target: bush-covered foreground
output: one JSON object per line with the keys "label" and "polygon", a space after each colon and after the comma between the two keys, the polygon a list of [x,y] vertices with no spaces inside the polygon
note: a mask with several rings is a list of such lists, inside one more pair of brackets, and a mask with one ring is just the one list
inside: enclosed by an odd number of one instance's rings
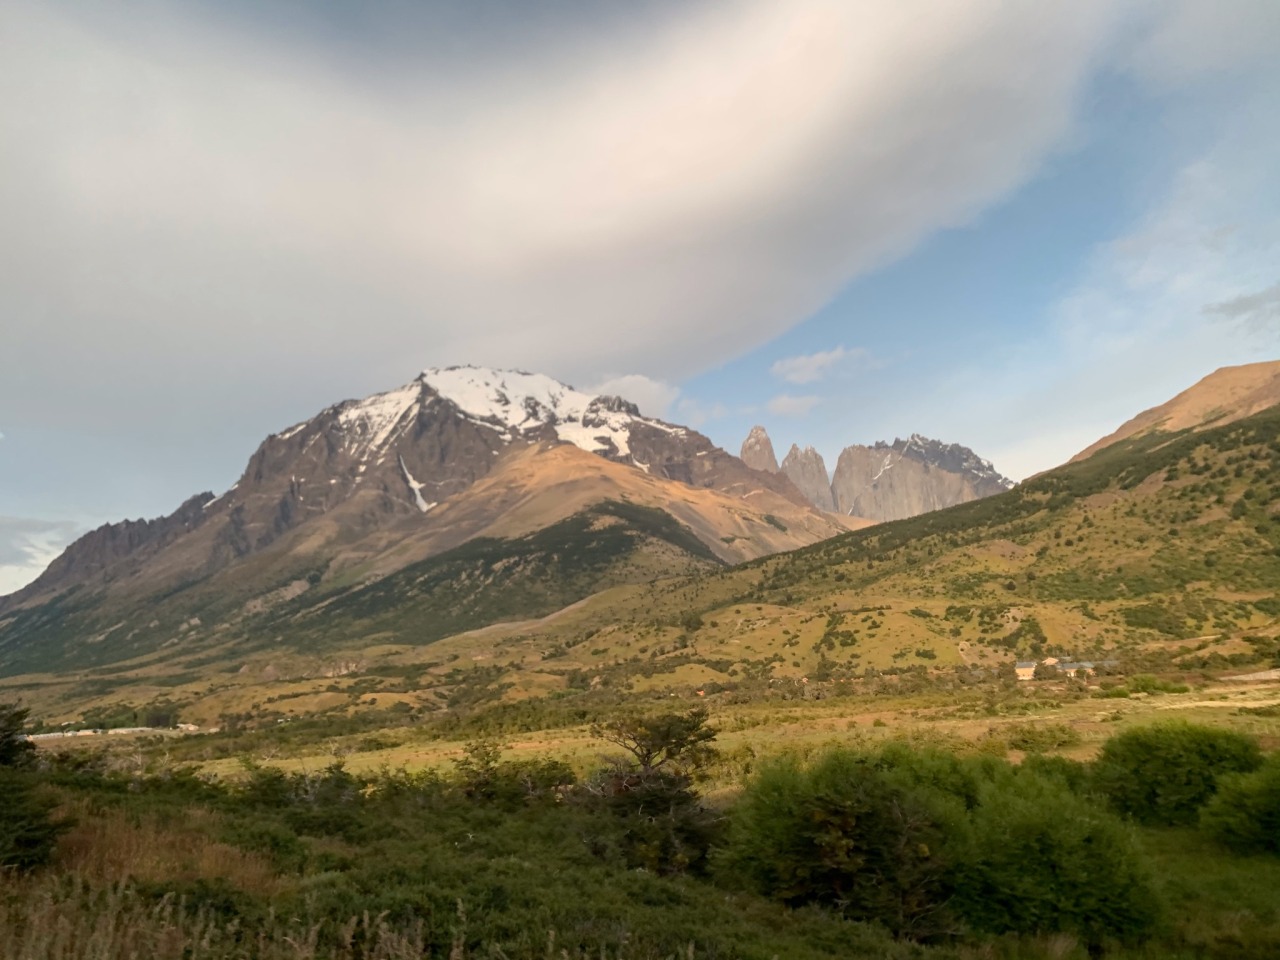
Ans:
{"label": "bush-covered foreground", "polygon": [[[1274,841],[1278,780],[1275,759],[1265,762],[1247,739],[1182,725],[1130,731],[1110,743],[1096,766],[1038,755],[1017,766],[998,758],[890,743],[873,750],[836,745],[803,761],[784,757],[755,772],[732,801],[710,807],[696,792],[696,771],[713,746],[705,714],[698,711],[614,722],[595,731],[622,753],[585,780],[557,760],[503,761],[495,744],[476,742],[450,775],[393,771],[356,777],[337,764],[309,775],[253,765],[236,784],[210,783],[184,769],[148,777],[106,773],[82,753],[36,756],[0,745],[0,861],[6,865],[0,902],[0,956],[25,958],[362,958],[870,958],[1273,957],[1280,954],[1280,863]],[[1177,818],[1150,817],[1117,784],[1119,763],[1135,763],[1149,796],[1175,798]],[[1149,822],[1195,822],[1203,827],[1148,826]]]}

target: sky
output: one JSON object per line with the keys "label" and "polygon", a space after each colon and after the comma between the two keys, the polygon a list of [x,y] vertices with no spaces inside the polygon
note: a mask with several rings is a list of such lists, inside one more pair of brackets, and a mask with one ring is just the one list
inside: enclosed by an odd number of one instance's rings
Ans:
{"label": "sky", "polygon": [[0,595],[30,581],[72,537],[105,522],[166,514],[193,492],[226,490],[262,438],[337,401],[395,387],[426,367],[466,363],[546,372],[582,389],[623,393],[649,414],[694,426],[734,453],[753,423],[767,426],[780,458],[791,443],[816,446],[832,467],[842,446],[919,433],[971,447],[1015,480],[1054,465],[1220,366],[1280,356],[1280,4],[1270,0],[937,0],[889,4],[856,0],[468,0],[368,3],[223,1],[7,3],[0,5]]}

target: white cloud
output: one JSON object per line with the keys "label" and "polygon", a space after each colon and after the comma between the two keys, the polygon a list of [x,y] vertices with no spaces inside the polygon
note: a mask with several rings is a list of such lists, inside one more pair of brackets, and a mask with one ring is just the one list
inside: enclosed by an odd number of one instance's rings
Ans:
{"label": "white cloud", "polygon": [[831,350],[780,359],[772,364],[770,371],[773,376],[792,384],[805,384],[821,380],[833,366],[847,359],[867,360],[870,354],[864,349],[858,347],[848,351],[841,345]]}
{"label": "white cloud", "polygon": [[17,590],[34,580],[80,531],[76,523],[57,521],[48,521],[0,516],[0,596],[4,596]]}
{"label": "white cloud", "polygon": [[614,368],[672,382],[733,358],[802,320],[856,275],[901,254],[933,230],[962,223],[1027,179],[1071,130],[1076,96],[1111,25],[1110,5],[1098,0],[1011,4],[996,0],[954,0],[921,17],[913,6],[842,0],[679,4],[641,26],[569,36],[556,46],[514,51],[504,66],[397,61],[363,73],[299,42],[245,34],[176,6],[150,6],[145,28],[83,8],[12,0],[3,10],[6,54],[0,65],[0,309],[7,325],[0,365],[0,409],[22,410],[23,427],[76,427],[194,444],[211,417],[238,418],[259,435],[342,393],[388,387],[425,364],[469,361],[536,368],[579,382]]}
{"label": "white cloud", "polygon": [[773,396],[767,403],[767,409],[772,413],[779,416],[803,416],[809,413],[819,401],[818,397],[810,395],[796,396],[784,394]]}
{"label": "white cloud", "polygon": [[644,416],[660,419],[667,418],[680,393],[679,387],[638,374],[628,374],[607,379],[584,389],[589,394],[620,396],[636,404]]}
{"label": "white cloud", "polygon": [[[1160,404],[1220,366],[1275,359],[1280,352],[1276,315],[1276,266],[1280,261],[1280,189],[1273,172],[1280,167],[1280,119],[1271,106],[1280,99],[1280,65],[1259,64],[1244,86],[1247,90],[1224,119],[1222,135],[1179,171],[1168,191],[1129,232],[1098,246],[1077,287],[1056,305],[1051,331],[992,359],[987,369],[959,371],[953,383],[940,385],[939,394],[965,399],[940,410],[946,433],[962,437],[1017,479],[1059,465],[1142,410]],[[966,395],[964,385],[978,381],[990,384],[987,397]]]}

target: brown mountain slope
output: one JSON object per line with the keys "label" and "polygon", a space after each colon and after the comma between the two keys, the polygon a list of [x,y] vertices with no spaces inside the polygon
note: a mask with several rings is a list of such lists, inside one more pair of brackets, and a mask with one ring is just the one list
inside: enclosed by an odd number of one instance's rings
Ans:
{"label": "brown mountain slope", "polygon": [[359,564],[366,575],[381,575],[480,537],[515,538],[549,526],[597,504],[613,500],[664,510],[688,528],[722,560],[733,563],[803,546],[868,524],[863,520],[825,516],[761,484],[732,492],[682,484],[591,454],[569,444],[542,444],[509,450],[483,478],[421,517],[413,517],[350,542],[344,542],[347,509],[313,522],[280,544],[288,552],[331,556],[331,574]]}
{"label": "brown mountain slope", "polygon": [[1280,361],[1270,361],[1219,369],[1165,403],[1140,413],[1113,432],[1071,458],[1070,462],[1080,461],[1121,440],[1154,432],[1171,432],[1221,426],[1253,415],[1280,403]]}

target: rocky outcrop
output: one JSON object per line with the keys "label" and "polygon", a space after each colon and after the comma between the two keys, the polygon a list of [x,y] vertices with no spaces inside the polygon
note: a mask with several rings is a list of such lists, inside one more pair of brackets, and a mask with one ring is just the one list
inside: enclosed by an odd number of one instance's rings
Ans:
{"label": "rocky outcrop", "polygon": [[872,446],[854,445],[844,448],[838,460],[830,488],[835,509],[848,515],[883,521],[902,519],[1002,492],[1012,486],[1012,482],[999,474],[992,465],[961,445],[945,443],[914,435],[906,440],[896,439],[893,444],[881,442]]}
{"label": "rocky outcrop", "polygon": [[793,443],[781,466],[781,472],[786,475],[808,500],[820,509],[827,511],[833,511],[833,503],[830,479],[824,460],[812,446],[807,446],[802,450]]}
{"label": "rocky outcrop", "polygon": [[199,528],[207,518],[205,508],[215,497],[207,492],[190,498],[169,516],[155,519],[128,520],[102,526],[82,536],[55,559],[39,578],[10,596],[0,598],[0,612],[21,602],[26,598],[63,586],[99,579],[109,580],[123,576],[183,536]]}
{"label": "rocky outcrop", "polygon": [[752,427],[740,450],[740,459],[748,466],[754,469],[770,473],[779,473],[779,467],[770,437],[763,426],[757,425]]}
{"label": "rocky outcrop", "polygon": [[[880,442],[872,446],[854,445],[845,448],[838,459],[834,475],[829,475],[823,458],[813,447],[792,445],[778,470],[818,509],[874,521],[902,519],[1009,490],[1013,484],[967,447],[933,440],[916,434],[905,440],[897,439],[891,444]],[[763,427],[755,426],[742,445],[743,461],[764,467],[773,459],[772,443]]]}

